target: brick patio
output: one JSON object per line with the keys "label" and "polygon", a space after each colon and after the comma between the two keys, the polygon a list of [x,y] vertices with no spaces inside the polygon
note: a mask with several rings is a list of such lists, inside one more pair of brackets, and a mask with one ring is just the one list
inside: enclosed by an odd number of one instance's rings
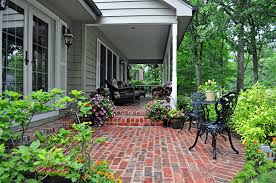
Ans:
{"label": "brick patio", "polygon": [[133,182],[142,182],[146,183],[155,182],[171,182],[179,183],[183,182],[187,183],[198,182],[229,182],[244,165],[244,150],[238,139],[233,139],[234,145],[241,152],[237,156],[231,149],[228,140],[226,143],[223,138],[219,137],[217,142],[218,147],[217,160],[212,160],[210,140],[205,145],[202,137],[193,151],[188,150],[194,141],[195,137],[195,128],[188,132],[187,127],[179,134],[174,129],[157,126],[141,127],[123,127],[105,126],[96,130],[95,136],[104,136],[108,139],[107,143],[100,145],[96,145],[92,147],[91,156],[95,159],[104,160],[108,160],[116,173],[115,175],[122,177],[124,183]]}

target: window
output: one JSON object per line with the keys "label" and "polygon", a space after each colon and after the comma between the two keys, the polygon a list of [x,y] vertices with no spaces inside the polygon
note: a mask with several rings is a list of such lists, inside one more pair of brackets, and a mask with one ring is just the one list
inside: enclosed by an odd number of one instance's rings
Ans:
{"label": "window", "polygon": [[117,71],[118,57],[116,53],[103,43],[99,40],[98,41],[98,55],[97,74],[97,87],[105,87],[105,80],[112,81],[113,77],[114,78],[116,79]]}
{"label": "window", "polygon": [[[56,72],[55,63],[59,64],[59,62],[54,63],[57,53],[61,55],[65,53],[67,48],[62,49],[56,53],[55,49],[58,48],[54,40],[61,37],[61,35],[56,35],[57,19],[53,18],[52,14],[48,15],[46,11],[40,9],[24,1],[14,1],[10,0],[8,3],[7,9],[0,12],[0,32],[1,36],[0,39],[1,43],[0,44],[2,55],[0,58],[0,62],[2,67],[0,70],[2,78],[2,82],[0,82],[1,91],[8,90],[16,91],[25,95],[29,94],[31,91],[42,90],[46,91],[50,88],[55,87],[60,87],[55,85],[55,76]],[[59,77],[61,79],[65,78]]]}
{"label": "window", "polygon": [[25,13],[24,9],[9,1],[8,4],[8,8],[3,12],[2,25],[2,90],[9,90],[16,91],[23,94],[23,55],[24,39],[25,39],[24,35],[24,31]]}
{"label": "window", "polygon": [[48,89],[48,46],[49,40],[48,33],[49,35],[48,23],[47,23],[35,16],[33,16],[33,35],[32,48],[33,52],[32,71],[32,90],[35,91],[42,89],[43,91],[47,91]]}

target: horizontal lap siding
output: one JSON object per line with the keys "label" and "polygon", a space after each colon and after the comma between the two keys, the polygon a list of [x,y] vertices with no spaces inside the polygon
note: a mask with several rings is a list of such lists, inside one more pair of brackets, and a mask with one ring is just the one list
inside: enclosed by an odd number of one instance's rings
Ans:
{"label": "horizontal lap siding", "polygon": [[174,9],[168,5],[158,0],[98,0],[94,1],[103,14],[103,17],[124,17],[143,16],[175,16],[176,14],[175,9]]}
{"label": "horizontal lap siding", "polygon": [[86,95],[88,95],[92,92],[96,90],[96,76],[97,58],[97,39],[99,39],[112,49],[115,52],[120,56],[122,57],[122,55],[118,49],[114,46],[112,42],[108,40],[106,36],[96,27],[86,27],[86,38],[85,42],[86,46],[86,51],[85,59],[86,57],[85,70],[86,75],[85,82],[85,91]]}
{"label": "horizontal lap siding", "polygon": [[83,90],[82,79],[82,33],[81,23],[76,23],[75,21],[72,26],[72,30],[75,37],[73,44],[68,50],[68,55],[69,53],[68,59],[67,72],[68,70],[67,77],[67,83],[68,91],[74,90],[75,89],[79,90]]}

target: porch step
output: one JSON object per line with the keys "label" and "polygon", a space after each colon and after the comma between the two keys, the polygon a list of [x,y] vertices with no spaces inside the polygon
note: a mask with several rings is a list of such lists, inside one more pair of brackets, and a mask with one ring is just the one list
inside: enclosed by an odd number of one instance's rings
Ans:
{"label": "porch step", "polygon": [[120,116],[115,116],[114,118],[108,119],[109,120],[105,123],[108,125],[115,126],[162,126],[163,124],[163,122],[161,121],[154,122],[150,119],[148,119],[143,116],[124,116],[118,115]]}

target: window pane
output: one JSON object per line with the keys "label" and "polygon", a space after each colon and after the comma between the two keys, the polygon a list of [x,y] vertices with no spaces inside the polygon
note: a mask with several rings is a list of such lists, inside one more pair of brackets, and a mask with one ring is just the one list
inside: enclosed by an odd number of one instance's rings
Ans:
{"label": "window pane", "polygon": [[24,9],[23,9],[10,1],[8,1],[7,9],[3,11],[2,30],[2,86],[3,90],[11,90],[16,91],[23,94],[23,50],[24,28]]}
{"label": "window pane", "polygon": [[35,16],[33,16],[33,53],[32,70],[33,80],[32,85],[33,91],[40,90],[41,88],[44,92],[48,90],[48,77],[44,77],[49,74],[48,73],[48,23],[47,23]]}
{"label": "window pane", "polygon": [[100,53],[100,87],[104,87],[105,86],[106,70],[106,48],[102,45],[101,44]]}
{"label": "window pane", "polygon": [[116,75],[117,71],[116,73],[117,69],[117,57],[114,53],[113,56],[113,78],[116,78]]}
{"label": "window pane", "polygon": [[113,78],[111,77],[113,76],[112,73],[112,53],[109,49],[108,51],[108,55],[107,62],[108,63],[107,68],[107,73],[108,81],[112,81]]}

